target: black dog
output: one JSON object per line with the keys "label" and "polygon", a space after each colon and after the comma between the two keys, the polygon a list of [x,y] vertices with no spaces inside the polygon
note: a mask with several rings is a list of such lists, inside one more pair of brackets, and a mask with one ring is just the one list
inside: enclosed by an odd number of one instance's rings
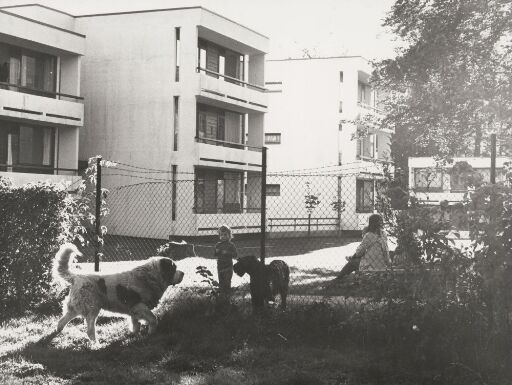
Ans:
{"label": "black dog", "polygon": [[264,307],[266,301],[274,301],[275,295],[279,293],[281,298],[281,307],[286,309],[286,300],[288,292],[290,271],[288,266],[283,260],[275,260],[266,266],[254,256],[246,256],[237,259],[233,267],[234,272],[241,277],[246,273],[250,275],[250,283],[251,301],[254,309],[260,309]]}

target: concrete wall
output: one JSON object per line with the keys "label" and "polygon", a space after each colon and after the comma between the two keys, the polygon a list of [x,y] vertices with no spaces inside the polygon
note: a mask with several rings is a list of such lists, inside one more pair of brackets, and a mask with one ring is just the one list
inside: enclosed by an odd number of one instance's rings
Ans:
{"label": "concrete wall", "polygon": [[6,11],[18,15],[52,25],[64,29],[73,31],[75,27],[75,18],[69,14],[37,4],[28,5],[0,7],[0,10]]}

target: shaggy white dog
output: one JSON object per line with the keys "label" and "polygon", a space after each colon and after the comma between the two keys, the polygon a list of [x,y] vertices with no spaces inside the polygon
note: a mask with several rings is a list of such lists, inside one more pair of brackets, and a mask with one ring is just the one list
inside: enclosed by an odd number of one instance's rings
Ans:
{"label": "shaggy white dog", "polygon": [[131,320],[131,331],[135,333],[140,330],[140,321],[148,323],[150,334],[156,329],[157,319],[151,310],[156,306],[169,285],[176,285],[182,281],[184,273],[178,270],[172,259],[164,257],[151,257],[145,263],[127,271],[110,274],[93,273],[88,275],[70,271],[70,259],[75,255],[82,255],[74,244],[63,244],[55,256],[53,273],[55,278],[60,278],[70,284],[70,291],[63,304],[63,315],[57,326],[57,332],[62,331],[66,324],[75,318],[81,316],[85,318],[87,325],[87,333],[91,341],[95,341],[96,337],[95,327],[97,318],[101,309],[113,312],[129,315]]}

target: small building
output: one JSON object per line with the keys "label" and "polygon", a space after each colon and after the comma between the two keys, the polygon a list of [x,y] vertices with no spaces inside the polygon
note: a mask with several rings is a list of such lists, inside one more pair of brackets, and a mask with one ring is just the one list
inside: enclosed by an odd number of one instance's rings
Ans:
{"label": "small building", "polygon": [[[459,157],[453,158],[453,163],[439,164],[433,157],[408,157],[409,179],[409,188],[420,203],[431,205],[437,205],[443,202],[450,204],[454,204],[461,203],[467,195],[469,189],[475,188],[470,183],[489,183],[491,174],[491,159],[488,157]],[[498,157],[496,160],[496,182],[505,181],[505,172],[504,167],[505,163],[510,162],[509,158]]]}
{"label": "small building", "polygon": [[[390,164],[390,142],[392,133],[378,128],[369,129],[362,133],[360,122],[366,118],[377,119],[383,116],[378,106],[378,96],[369,83],[371,67],[367,60],[359,56],[328,57],[272,60],[267,61],[266,85],[269,90],[269,109],[265,125],[265,144],[268,148],[268,175],[267,202],[269,223],[271,232],[304,232],[307,226],[315,231],[358,230],[367,224],[367,218],[375,209],[378,185],[383,176],[384,164]],[[305,196],[318,197],[319,204],[307,207]],[[309,220],[310,214],[314,221]]]}
{"label": "small building", "polygon": [[15,185],[38,181],[67,182],[73,185],[80,180],[78,173],[79,132],[84,127],[84,110],[83,99],[80,95],[81,62],[85,52],[86,36],[76,31],[74,17],[63,12],[39,5],[0,7],[0,175],[11,179]]}

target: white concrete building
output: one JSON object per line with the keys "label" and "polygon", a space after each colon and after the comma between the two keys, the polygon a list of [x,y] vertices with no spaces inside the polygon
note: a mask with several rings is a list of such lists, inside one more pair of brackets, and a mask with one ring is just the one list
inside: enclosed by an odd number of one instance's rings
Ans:
{"label": "white concrete building", "polygon": [[[260,188],[264,114],[267,110],[267,96],[264,90],[264,60],[269,40],[263,35],[202,7],[178,8],[76,16],[75,21],[77,29],[86,36],[86,53],[82,65],[82,92],[87,101],[85,108],[86,128],[80,136],[80,160],[100,154],[106,159],[122,163],[125,170],[105,174],[104,185],[110,189],[111,214],[104,220],[110,234],[157,238],[166,238],[170,235],[192,236],[214,234],[220,224],[226,223],[239,232],[259,232]],[[173,185],[164,181],[178,181]]]}
{"label": "white concrete building", "polygon": [[[309,58],[276,60],[268,60],[266,68],[266,84],[269,89],[269,110],[265,123],[265,144],[268,148],[269,173],[284,172],[288,174],[332,174],[328,183],[328,177],[296,177],[275,175],[268,178],[270,195],[267,199],[268,219],[276,224],[271,231],[297,231],[304,230],[305,219],[308,215],[304,200],[306,194],[321,194],[319,205],[313,211],[312,216],[325,225],[314,227],[319,230],[357,230],[366,225],[368,215],[374,211],[377,180],[382,177],[382,165],[390,159],[390,144],[391,132],[372,129],[363,137],[354,137],[357,131],[356,119],[366,116],[381,116],[381,112],[376,107],[376,96],[369,84],[371,68],[367,60],[359,56]],[[341,213],[332,208],[335,201],[344,202],[345,209]],[[304,225],[296,226],[299,222]]]}
{"label": "white concrete building", "polygon": [[74,16],[46,7],[35,5],[5,7],[0,8],[0,175],[10,178],[16,185],[38,181],[67,181],[73,183],[78,181],[78,147],[79,133],[84,124],[84,112],[83,99],[80,95],[80,67],[82,58],[85,52],[85,35],[76,31]]}
{"label": "white concrete building", "polygon": [[[490,183],[491,165],[491,159],[488,157],[461,157],[453,158],[453,162],[448,164],[438,164],[434,158],[430,157],[408,157],[409,179],[409,188],[411,192],[421,203],[435,205],[439,205],[440,202],[445,201],[449,204],[462,202],[468,191],[473,186],[468,186],[468,172],[479,174],[480,181],[486,183]],[[510,158],[498,157],[496,160],[496,182],[500,182],[505,180],[505,174],[504,164],[510,162]],[[470,168],[457,166],[459,164],[468,164]],[[454,170],[454,166],[459,168],[459,170]]]}

